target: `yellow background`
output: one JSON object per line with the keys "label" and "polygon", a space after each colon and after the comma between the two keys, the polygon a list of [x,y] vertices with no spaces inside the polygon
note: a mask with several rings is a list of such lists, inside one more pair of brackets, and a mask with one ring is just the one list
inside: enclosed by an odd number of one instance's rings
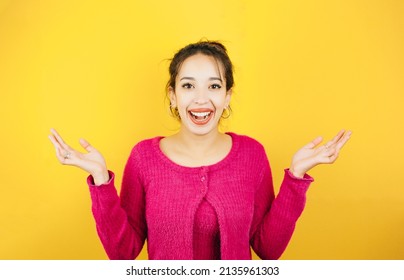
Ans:
{"label": "yellow background", "polygon": [[[404,136],[402,107],[404,103],[404,2],[399,0],[285,1],[238,1],[230,0],[180,1],[58,1],[46,0],[4,1],[0,2],[0,118],[1,122],[0,169],[0,259],[106,259],[105,254],[96,233],[84,171],[58,164],[52,145],[47,137],[50,127],[55,127],[73,147],[79,148],[78,139],[84,137],[105,155],[109,169],[116,171],[119,186],[124,165],[133,145],[142,139],[173,133],[179,125],[169,117],[164,89],[167,78],[167,61],[180,47],[205,37],[212,40],[220,40],[227,46],[235,67],[235,87],[232,102],[234,113],[221,129],[253,136],[264,144],[272,166],[276,191],[295,151],[318,135],[329,139],[342,128],[352,129],[353,136],[334,165],[317,167],[309,173],[316,179],[308,193],[307,206],[298,224],[291,242],[281,259],[404,259],[404,185],[403,180]],[[148,258],[144,250],[139,259]]]}

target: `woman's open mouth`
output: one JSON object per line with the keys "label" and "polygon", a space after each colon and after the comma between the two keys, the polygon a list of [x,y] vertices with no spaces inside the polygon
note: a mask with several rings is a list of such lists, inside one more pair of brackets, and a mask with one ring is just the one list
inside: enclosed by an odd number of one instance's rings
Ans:
{"label": "woman's open mouth", "polygon": [[188,111],[188,114],[193,123],[194,123],[197,125],[204,125],[208,123],[213,116],[214,115],[214,111],[210,109],[196,109]]}

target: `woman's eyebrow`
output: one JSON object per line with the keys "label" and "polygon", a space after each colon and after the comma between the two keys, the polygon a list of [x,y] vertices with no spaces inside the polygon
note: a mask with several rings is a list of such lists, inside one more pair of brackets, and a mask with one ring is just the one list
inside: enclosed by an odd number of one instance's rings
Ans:
{"label": "woman's eyebrow", "polygon": [[211,80],[219,80],[221,83],[222,81],[223,80],[219,77],[212,77],[208,79]]}
{"label": "woman's eyebrow", "polygon": [[[220,80],[218,81],[222,82],[222,79],[219,77],[210,77],[209,80]],[[183,77],[179,80],[181,81],[186,79],[191,80],[195,80],[195,78],[191,77]]]}
{"label": "woman's eyebrow", "polygon": [[192,77],[182,77],[180,80],[180,81],[185,79],[194,80],[196,79]]}

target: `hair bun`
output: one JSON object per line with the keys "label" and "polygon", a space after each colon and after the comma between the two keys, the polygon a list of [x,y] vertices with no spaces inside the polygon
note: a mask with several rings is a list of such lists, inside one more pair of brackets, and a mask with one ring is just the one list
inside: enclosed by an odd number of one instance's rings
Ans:
{"label": "hair bun", "polygon": [[204,42],[207,46],[216,48],[217,49],[223,52],[227,53],[227,49],[226,48],[223,44],[218,41],[217,41],[202,40],[198,42],[202,44],[204,44]]}

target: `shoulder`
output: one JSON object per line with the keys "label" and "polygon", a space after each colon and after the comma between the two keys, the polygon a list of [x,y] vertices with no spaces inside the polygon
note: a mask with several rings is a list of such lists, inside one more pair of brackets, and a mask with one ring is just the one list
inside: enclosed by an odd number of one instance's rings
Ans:
{"label": "shoulder", "polygon": [[142,140],[135,144],[132,149],[130,155],[131,158],[135,158],[146,157],[152,155],[156,153],[158,149],[160,139],[164,137],[161,136],[157,136],[152,138]]}
{"label": "shoulder", "polygon": [[242,167],[242,170],[246,171],[250,174],[248,175],[257,179],[261,178],[266,171],[270,170],[269,161],[264,146],[261,142],[254,138],[246,135],[242,135],[234,133],[227,133],[232,137],[235,148],[235,152],[236,156],[233,164],[237,165]]}
{"label": "shoulder", "polygon": [[263,145],[257,140],[249,136],[245,135],[237,134],[233,132],[229,132],[226,134],[229,134],[232,138],[234,143],[239,146],[240,150],[244,151],[248,151],[254,153],[265,153],[265,149]]}
{"label": "shoulder", "polygon": [[234,133],[227,133],[232,137],[233,141],[233,146],[237,159],[245,164],[249,163],[248,164],[260,170],[259,166],[268,166],[269,162],[265,149],[263,144],[257,140],[251,137],[246,135],[242,135]]}

